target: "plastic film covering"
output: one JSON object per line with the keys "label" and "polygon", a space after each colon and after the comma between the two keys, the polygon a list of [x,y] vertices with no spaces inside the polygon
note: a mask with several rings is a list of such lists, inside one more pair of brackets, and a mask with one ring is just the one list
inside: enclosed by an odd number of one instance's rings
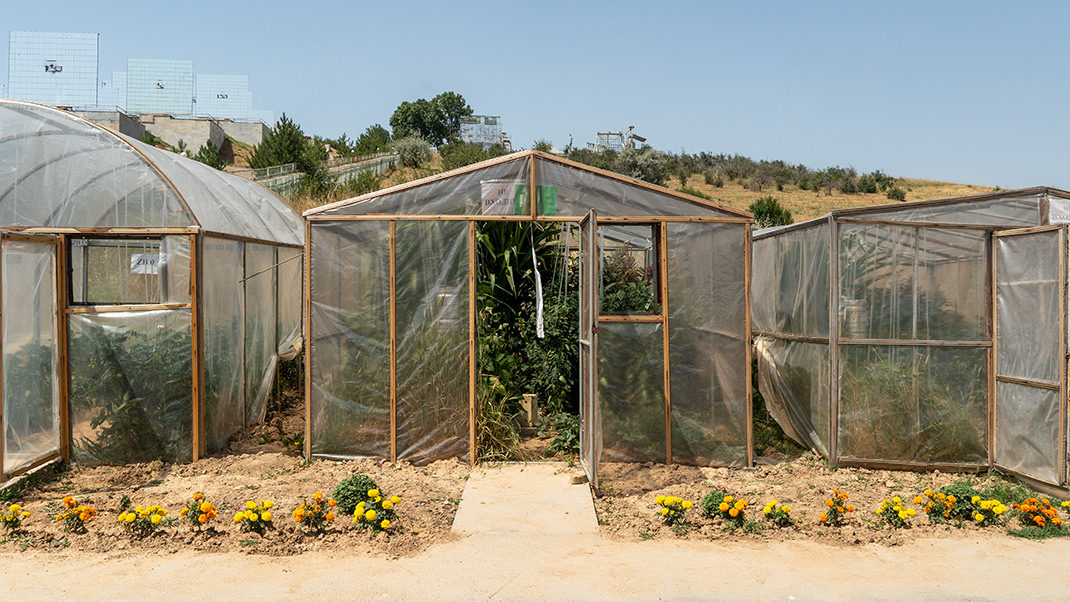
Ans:
{"label": "plastic film covering", "polygon": [[319,456],[347,459],[366,457],[390,458],[391,415],[390,336],[390,223],[383,221],[314,224],[310,242],[312,265],[310,298],[311,316],[309,352],[311,356],[311,452]]}
{"label": "plastic film covering", "polygon": [[807,228],[755,239],[753,243],[752,280],[752,324],[757,331],[811,336],[827,338],[829,334],[830,286],[830,243],[828,222],[822,222]]}
{"label": "plastic film covering", "polygon": [[189,309],[68,315],[71,383],[72,458],[79,462],[130,463],[160,459],[166,461],[189,461],[192,457],[192,367],[191,315]]}
{"label": "plastic film covering", "polygon": [[267,402],[272,390],[277,363],[277,346],[275,338],[277,330],[276,307],[276,296],[275,247],[250,243],[245,246],[245,362],[246,397],[245,402],[245,426],[262,422],[266,414]]}
{"label": "plastic film covering", "polygon": [[838,437],[840,458],[931,463],[987,464],[987,349],[962,347],[884,346],[841,346],[839,430]]}
{"label": "plastic film covering", "polygon": [[[1041,200],[1045,195],[1041,193],[980,200],[967,200],[937,204],[923,203],[908,203],[884,211],[862,212],[856,216],[862,219],[890,221],[969,224],[997,226],[1008,228],[1037,226],[1041,224]],[[840,215],[850,215],[851,211],[844,211]]]}
{"label": "plastic film covering", "polygon": [[665,461],[666,455],[664,361],[665,363],[662,324],[609,322],[601,321],[597,350],[598,394],[602,434],[602,461],[632,462]]}
{"label": "plastic film covering", "polygon": [[189,235],[136,238],[96,237],[72,238],[70,249],[70,297],[75,304],[170,304],[189,303],[191,296],[190,277],[191,273],[190,258],[191,239]]}
{"label": "plastic film covering", "polygon": [[[497,212],[490,201],[501,200],[509,215],[528,215],[530,211],[529,197],[522,192],[529,183],[529,161],[525,156],[514,161],[509,161],[449,177],[434,179],[426,183],[393,192],[387,191],[358,202],[343,205],[327,210],[324,214],[449,215],[481,215],[484,211],[484,200],[488,201],[487,210]],[[495,195],[504,190],[504,197],[498,199]]]}
{"label": "plastic film covering", "polygon": [[245,387],[241,341],[245,338],[245,310],[243,300],[243,243],[238,241],[209,237],[203,239],[202,263],[207,267],[202,274],[201,305],[203,317],[203,349],[206,447],[209,454],[222,450],[231,435],[244,427]]}
{"label": "plastic film covering", "polygon": [[1060,362],[1063,356],[1058,325],[1062,308],[1061,285],[1059,274],[1059,230],[995,238],[997,259],[996,300],[997,329],[997,374],[1036,381],[1058,386],[1060,375]]}
{"label": "plastic film covering", "polygon": [[668,315],[672,458],[674,462],[683,464],[740,466],[747,464],[748,372],[746,357],[749,335],[746,331],[745,242],[749,225],[718,223],[668,223],[667,230]]}
{"label": "plastic film covering", "polygon": [[996,413],[996,463],[1000,466],[1048,483],[1061,484],[1061,464],[1059,460],[1059,392],[1005,382],[997,382],[996,387],[999,401]]}
{"label": "plastic film covering", "polygon": [[238,236],[261,241],[292,245],[303,245],[304,229],[302,218],[285,201],[260,184],[215,169],[177,154],[150,146],[128,137],[122,136],[129,144],[145,154],[177,188],[202,228],[210,232]]}
{"label": "plastic film covering", "polygon": [[3,304],[2,322],[3,350],[3,439],[4,448],[2,472],[9,473],[29,464],[57,450],[59,441],[58,392],[57,365],[54,244],[17,241],[6,241],[2,252]]}
{"label": "plastic film covering", "polygon": [[468,230],[465,222],[397,222],[396,229],[397,403],[397,458],[419,463],[466,455],[469,451],[469,351]]}
{"label": "plastic film covering", "polygon": [[853,224],[842,224],[840,228],[840,296],[839,303],[840,339],[869,339],[983,341],[988,340],[986,316],[987,300],[983,283],[987,282],[985,233],[980,231]]}
{"label": "plastic film covering", "polygon": [[790,437],[802,445],[828,458],[830,398],[829,345],[781,340],[769,337],[758,337],[755,341],[755,354],[758,370],[758,386],[764,400],[766,409]]}
{"label": "plastic film covering", "polygon": [[176,193],[144,157],[113,133],[80,118],[51,108],[14,101],[0,100],[0,224],[33,227],[88,227],[101,228],[190,227],[198,225]]}
{"label": "plastic film covering", "polygon": [[276,250],[279,264],[277,269],[278,287],[278,311],[277,352],[281,360],[293,360],[299,355],[302,344],[303,328],[303,314],[302,310],[303,294],[303,251],[299,249],[280,247]]}
{"label": "plastic film covering", "polygon": [[623,180],[549,160],[537,159],[536,168],[537,183],[541,188],[538,195],[540,205],[538,213],[543,216],[583,216],[593,209],[598,212],[599,218],[622,216],[697,216],[743,217],[739,214],[726,211],[699,201],[692,202],[666,192],[661,192]]}

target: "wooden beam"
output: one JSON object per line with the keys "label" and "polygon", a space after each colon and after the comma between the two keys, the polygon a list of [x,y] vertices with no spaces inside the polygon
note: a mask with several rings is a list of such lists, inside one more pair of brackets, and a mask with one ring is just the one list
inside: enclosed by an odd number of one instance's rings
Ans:
{"label": "wooden beam", "polygon": [[478,401],[478,385],[479,375],[477,338],[478,333],[477,277],[478,254],[477,249],[477,230],[475,221],[468,224],[468,237],[469,255],[468,262],[469,272],[468,276],[469,298],[469,338],[468,345],[469,367],[469,410],[470,464],[474,466],[478,459],[478,414],[479,410]]}
{"label": "wooden beam", "polygon": [[[157,304],[101,305],[69,306],[65,308],[65,314],[85,314],[100,313],[133,312],[171,310],[191,309],[196,305],[191,302],[189,303]],[[193,278],[191,278],[191,293],[193,289]],[[191,255],[193,252],[194,244],[191,248]]]}
{"label": "wooden beam", "polygon": [[[746,403],[747,426],[746,435],[747,463],[749,467],[754,465],[753,401],[752,380],[753,361],[752,356],[752,345],[749,339],[745,345]],[[751,305],[749,301],[751,298],[752,228],[746,227],[744,231],[744,284],[745,292],[744,297],[745,327],[744,332],[749,334],[751,330]]]}
{"label": "wooden beam", "polygon": [[397,307],[396,299],[397,295],[396,260],[396,222],[392,220],[389,224],[390,290],[389,344],[390,364],[390,454],[391,462],[397,462],[397,387]]}
{"label": "wooden beam", "polygon": [[201,237],[194,235],[189,235],[191,276],[190,281],[191,338],[192,354],[191,358],[192,380],[191,386],[192,400],[191,414],[192,428],[192,461],[196,462],[201,456],[206,454],[206,446],[204,417],[205,413],[203,379],[203,325],[202,306],[200,299],[202,288],[203,264],[202,260]]}
{"label": "wooden beam", "polygon": [[666,457],[666,464],[673,464],[672,443],[671,383],[671,371],[668,316],[668,282],[667,239],[668,235],[666,223],[662,222],[657,230],[658,268],[658,282],[661,313],[657,316],[663,323],[662,331],[663,357],[662,365],[663,371],[664,406]]}
{"label": "wooden beam", "polygon": [[312,436],[311,426],[312,422],[311,408],[312,404],[312,366],[313,344],[312,330],[313,326],[311,313],[312,300],[311,275],[312,269],[311,261],[312,235],[312,223],[306,220],[305,225],[304,269],[303,286],[304,290],[303,299],[303,310],[307,341],[305,348],[305,376],[304,380],[305,388],[304,394],[305,404],[305,433],[303,454],[306,460],[311,460]]}
{"label": "wooden beam", "polygon": [[69,299],[68,286],[69,270],[67,248],[67,236],[59,235],[55,251],[56,256],[55,269],[56,286],[55,299],[57,314],[55,318],[56,329],[57,363],[55,374],[58,381],[58,415],[60,436],[59,447],[59,454],[65,463],[70,461],[71,453],[72,426],[70,416],[70,370],[68,321],[65,311]]}

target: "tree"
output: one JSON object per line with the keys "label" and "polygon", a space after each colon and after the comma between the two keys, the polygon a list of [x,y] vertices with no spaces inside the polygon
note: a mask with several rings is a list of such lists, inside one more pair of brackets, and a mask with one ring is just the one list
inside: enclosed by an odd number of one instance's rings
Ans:
{"label": "tree", "polygon": [[365,132],[360,135],[353,146],[353,150],[354,154],[361,155],[371,154],[390,151],[391,135],[389,131],[378,123],[367,128]]}
{"label": "tree", "polygon": [[770,195],[761,198],[751,203],[747,210],[753,214],[755,218],[755,227],[760,229],[771,227],[788,225],[794,222],[791,211],[781,206],[776,198]]}
{"label": "tree", "polygon": [[222,170],[225,164],[220,155],[217,148],[210,141],[206,141],[192,158],[195,160],[205,164],[218,170]]}
{"label": "tree", "polygon": [[506,150],[501,144],[496,144],[485,149],[482,144],[473,142],[468,143],[456,141],[452,141],[440,147],[439,152],[443,160],[443,166],[447,171],[507,154]]}
{"label": "tree", "polygon": [[262,140],[260,144],[255,146],[253,152],[249,158],[249,166],[255,169],[299,162],[307,144],[305,136],[301,128],[283,113],[273,130]]}
{"label": "tree", "polygon": [[533,143],[532,149],[536,151],[544,152],[548,153],[552,152],[553,147],[551,142],[545,139],[539,139]]}
{"label": "tree", "polygon": [[462,119],[474,113],[461,95],[451,91],[441,93],[430,101],[421,98],[413,102],[404,101],[396,109],[389,122],[396,139],[412,136],[422,138],[436,148],[447,142],[459,128]]}
{"label": "tree", "polygon": [[411,136],[396,140],[392,143],[392,149],[397,153],[401,165],[407,167],[416,167],[430,160],[432,156],[432,152],[430,146],[426,141],[414,136]]}

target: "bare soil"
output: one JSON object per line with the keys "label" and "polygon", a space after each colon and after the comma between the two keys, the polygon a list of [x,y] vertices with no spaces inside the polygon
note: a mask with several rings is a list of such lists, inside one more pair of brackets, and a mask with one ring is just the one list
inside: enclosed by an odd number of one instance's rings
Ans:
{"label": "bare soil", "polygon": [[[295,409],[237,435],[224,452],[192,464],[145,463],[120,466],[74,466],[23,491],[16,499],[31,514],[21,535],[0,534],[0,553],[23,550],[131,555],[174,553],[177,549],[279,556],[323,552],[406,558],[458,537],[450,528],[471,467],[457,460],[441,461],[425,466],[367,460],[305,462],[299,453],[287,449],[281,441],[303,431],[301,412]],[[831,471],[825,461],[808,452],[798,457],[764,461],[754,468],[704,468],[677,465],[608,463],[601,466],[600,490],[593,497],[603,540],[630,542],[652,539],[727,540],[746,542],[808,540],[837,546],[898,545],[916,538],[1008,538],[1005,528],[930,524],[920,508],[909,529],[891,529],[873,513],[882,500],[899,494],[907,502],[927,488],[936,489],[960,479],[963,475],[842,468]],[[317,491],[329,496],[340,481],[358,472],[372,477],[386,495],[399,495],[398,520],[388,533],[373,534],[352,528],[349,517],[339,515],[324,534],[308,535],[289,515],[294,508]],[[203,529],[194,529],[182,520],[143,539],[130,536],[116,520],[126,499],[131,506],[161,504],[175,519],[197,491],[218,507],[218,518]],[[748,501],[748,528],[728,530],[723,522],[700,513],[701,499],[714,488]],[[262,536],[242,531],[231,517],[249,501],[272,500],[275,504],[274,528]],[[62,499],[69,495],[99,511],[86,533],[66,533],[52,517],[63,509]],[[685,529],[673,529],[661,521],[654,502],[655,495],[675,495],[694,503]],[[848,514],[844,526],[826,527],[817,521],[834,487],[847,492],[856,512]],[[779,529],[762,520],[761,508],[772,499],[791,506],[796,525]],[[545,456],[549,440],[528,437],[521,446],[520,455],[531,461]],[[979,475],[972,477],[979,484],[992,477]]]}

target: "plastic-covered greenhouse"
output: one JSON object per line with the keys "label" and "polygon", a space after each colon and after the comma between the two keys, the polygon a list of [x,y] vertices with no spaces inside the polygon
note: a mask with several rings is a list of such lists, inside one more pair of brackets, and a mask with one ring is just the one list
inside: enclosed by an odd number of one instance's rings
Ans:
{"label": "plastic-covered greenhouse", "polygon": [[273,193],[254,183],[123,136],[71,114],[31,103],[0,99],[0,301],[3,411],[0,426],[0,481],[57,457],[76,461],[114,463],[150,460],[192,460],[221,449],[232,433],[263,418],[279,360],[300,345],[303,224],[299,216]]}
{"label": "plastic-covered greenhouse", "polygon": [[752,308],[760,388],[770,410],[789,434],[837,464],[892,468],[998,468],[1041,484],[1065,486],[1067,482],[1067,245],[1070,193],[1047,188],[1033,188],[961,197],[837,211],[816,220],[755,234]]}
{"label": "plastic-covered greenhouse", "polygon": [[[580,272],[579,331],[581,454],[587,473],[596,484],[599,461],[652,461],[706,465],[743,465],[751,463],[748,294],[751,216],[731,208],[534,151],[525,151],[306,212],[309,305],[307,431],[310,455],[340,458],[368,457],[419,462],[454,457],[476,460],[477,389],[476,298],[477,235],[483,222],[506,220],[567,223]],[[600,312],[602,275],[608,257],[624,254],[644,271],[651,283],[653,302],[646,311]]]}

